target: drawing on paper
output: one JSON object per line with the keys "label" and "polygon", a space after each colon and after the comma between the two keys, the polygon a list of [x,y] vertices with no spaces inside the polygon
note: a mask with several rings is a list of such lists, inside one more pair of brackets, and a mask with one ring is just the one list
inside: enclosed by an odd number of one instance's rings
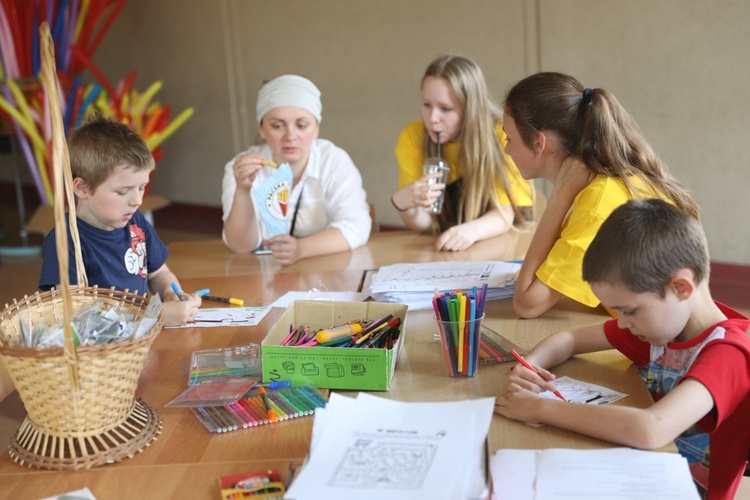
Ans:
{"label": "drawing on paper", "polygon": [[[601,386],[584,382],[566,376],[562,376],[553,381],[558,390],[565,398],[569,402],[594,405],[603,405],[612,403],[628,396],[626,394]],[[539,396],[552,399],[557,398],[551,391],[545,391]]]}
{"label": "drawing on paper", "polygon": [[407,444],[402,442],[393,442],[365,439],[358,439],[354,444],[346,450],[342,462],[336,470],[329,482],[329,486],[355,488],[410,489],[417,489],[421,487],[431,466],[438,448],[436,444],[422,443]]}

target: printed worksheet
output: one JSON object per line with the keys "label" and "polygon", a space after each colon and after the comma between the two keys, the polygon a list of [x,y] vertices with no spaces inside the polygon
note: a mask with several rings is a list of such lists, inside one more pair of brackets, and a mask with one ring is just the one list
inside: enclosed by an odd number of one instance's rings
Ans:
{"label": "printed worksheet", "polygon": [[435,288],[442,290],[451,290],[459,288],[470,290],[474,286],[481,286],[486,282],[490,288],[503,288],[514,284],[517,272],[520,268],[520,263],[503,261],[479,261],[475,262],[437,262],[406,264],[398,264],[381,267],[373,278],[370,288],[373,293],[405,291],[415,292],[419,291],[428,292],[433,292]]}
{"label": "printed worksheet", "polygon": [[[601,386],[577,380],[566,376],[562,376],[553,381],[560,393],[564,396],[566,401],[571,402],[594,405],[603,405],[612,403],[628,396],[628,394],[623,393]],[[559,399],[550,391],[545,391],[539,396],[550,399]]]}
{"label": "printed worksheet", "polygon": [[260,323],[260,322],[270,310],[270,306],[262,307],[242,307],[220,308],[201,309],[195,314],[192,322],[186,324],[164,327],[167,328],[182,328],[205,327],[234,326],[254,326]]}
{"label": "printed worksheet", "polygon": [[355,400],[333,392],[326,408],[316,411],[310,455],[308,461],[287,492],[286,498],[295,500],[336,498],[379,499],[386,498],[390,500],[421,498],[441,499],[477,498],[485,487],[482,466],[483,449],[492,416],[494,398],[442,403],[404,403],[361,393]]}

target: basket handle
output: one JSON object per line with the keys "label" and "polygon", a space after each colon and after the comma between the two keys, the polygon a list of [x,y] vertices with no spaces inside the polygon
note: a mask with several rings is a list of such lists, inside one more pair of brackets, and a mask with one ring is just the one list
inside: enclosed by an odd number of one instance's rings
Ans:
{"label": "basket handle", "polygon": [[69,154],[65,137],[60,104],[59,83],[57,77],[53,42],[48,23],[44,21],[40,26],[41,79],[45,94],[51,126],[51,157],[54,179],[54,209],[56,237],[56,248],[58,257],[60,288],[62,294],[64,337],[64,354],[69,363],[74,388],[79,389],[78,365],[71,324],[72,308],[69,273],[68,242],[65,220],[65,200],[67,199],[69,210],[69,225],[76,255],[77,278],[80,285],[87,286],[85,272],[82,264],[79,234],[77,229],[74,194]]}

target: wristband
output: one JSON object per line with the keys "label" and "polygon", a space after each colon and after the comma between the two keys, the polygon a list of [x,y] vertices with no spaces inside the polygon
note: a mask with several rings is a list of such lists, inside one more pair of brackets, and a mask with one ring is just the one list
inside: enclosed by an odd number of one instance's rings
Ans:
{"label": "wristband", "polygon": [[409,210],[408,208],[406,209],[402,209],[399,207],[397,205],[394,200],[393,195],[392,195],[390,200],[392,204],[397,211],[401,212],[405,212]]}

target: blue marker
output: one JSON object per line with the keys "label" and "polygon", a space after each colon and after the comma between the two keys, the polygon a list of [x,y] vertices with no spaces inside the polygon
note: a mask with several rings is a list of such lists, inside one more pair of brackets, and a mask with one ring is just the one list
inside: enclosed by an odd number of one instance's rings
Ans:
{"label": "blue marker", "polygon": [[278,381],[272,381],[268,383],[261,383],[256,385],[270,388],[272,390],[277,390],[283,388],[287,388],[291,387],[291,381],[276,380]]}
{"label": "blue marker", "polygon": [[199,296],[206,295],[210,294],[210,289],[206,288],[198,290],[197,289],[194,293],[194,294]]}
{"label": "blue marker", "polygon": [[178,297],[180,301],[184,301],[185,300],[182,293],[179,288],[176,282],[172,282],[171,285],[172,288],[175,293]]}

